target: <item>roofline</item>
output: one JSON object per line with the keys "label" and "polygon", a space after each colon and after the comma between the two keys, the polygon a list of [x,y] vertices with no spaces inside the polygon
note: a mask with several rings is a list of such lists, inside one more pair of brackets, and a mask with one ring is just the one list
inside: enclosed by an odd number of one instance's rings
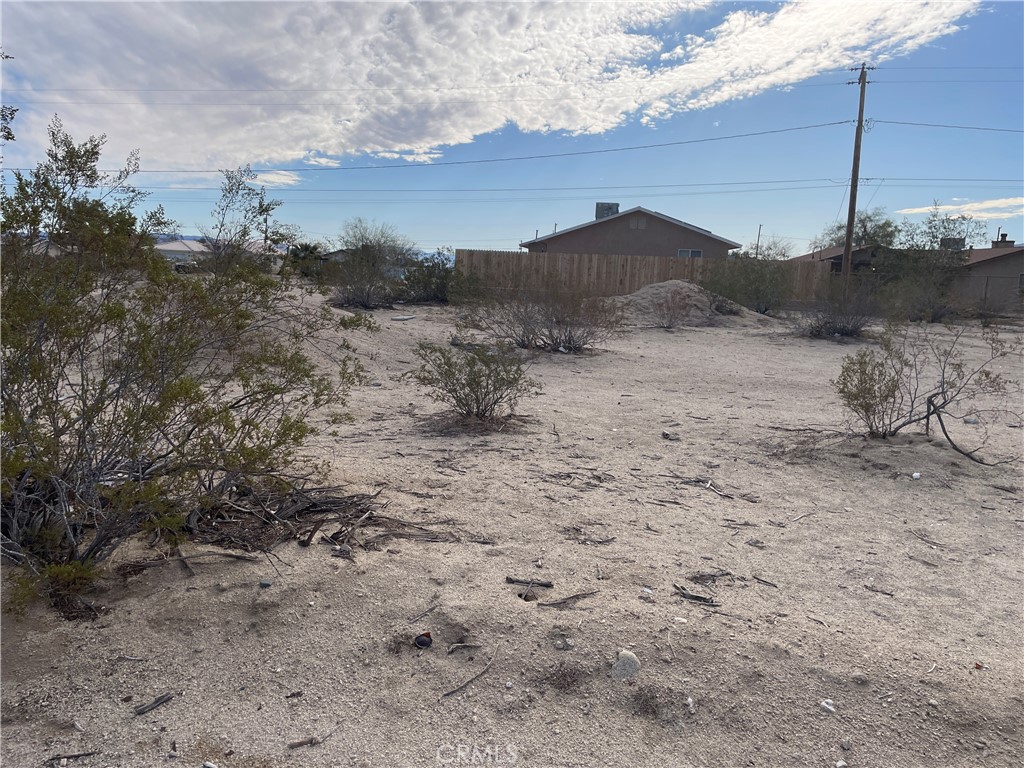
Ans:
{"label": "roofline", "polygon": [[710,231],[641,206],[637,206],[622,212],[583,223],[563,230],[559,232],[555,232],[520,243],[520,247],[525,247],[529,245],[546,241],[583,228],[641,211],[676,225],[692,230],[736,248],[741,248],[741,244],[714,234]]}

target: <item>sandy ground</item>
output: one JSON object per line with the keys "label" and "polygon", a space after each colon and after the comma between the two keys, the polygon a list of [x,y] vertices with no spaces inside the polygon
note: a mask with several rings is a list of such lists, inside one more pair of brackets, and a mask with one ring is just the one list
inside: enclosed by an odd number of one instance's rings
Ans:
{"label": "sandy ground", "polygon": [[[844,417],[829,382],[854,345],[798,338],[785,324],[732,321],[732,327],[632,328],[588,356],[541,355],[530,369],[544,390],[501,430],[463,430],[402,373],[414,367],[413,347],[419,339],[448,340],[454,316],[449,309],[420,307],[375,313],[383,330],[355,340],[374,383],[352,392],[352,423],[326,424],[313,449],[355,493],[381,486],[391,514],[417,521],[456,520],[462,543],[395,541],[385,551],[356,551],[354,563],[331,557],[329,547],[281,545],[278,562],[194,561],[195,577],[171,563],[127,579],[111,576],[100,599],[111,611],[95,622],[70,623],[37,606],[20,620],[4,615],[2,631],[2,765],[40,766],[53,755],[98,752],[66,762],[71,766],[388,766],[824,766],[1018,766],[1022,764],[1022,608],[1024,512],[1020,463],[986,468],[919,434],[881,442],[794,429],[842,428]],[[1020,452],[1023,429],[996,424],[988,456]],[[642,667],[633,679],[615,680],[610,673],[620,649],[634,653]],[[553,582],[526,602],[505,576]],[[167,691],[174,700],[140,717],[132,709]],[[713,608],[676,596],[673,583],[717,601]],[[419,651],[411,638],[431,631],[434,646]],[[325,742],[289,749],[288,743],[327,735]],[[541,605],[588,591],[594,594],[557,606]],[[709,477],[722,494],[691,483]],[[440,696],[485,671],[457,694]],[[1019,358],[1005,369],[1020,374]]]}

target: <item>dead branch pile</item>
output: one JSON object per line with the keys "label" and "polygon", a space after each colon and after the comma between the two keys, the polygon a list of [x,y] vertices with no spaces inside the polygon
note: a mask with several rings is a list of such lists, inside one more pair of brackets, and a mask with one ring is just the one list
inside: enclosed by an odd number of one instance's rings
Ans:
{"label": "dead branch pile", "polygon": [[[379,549],[387,540],[399,538],[453,543],[460,540],[452,519],[415,523],[383,514],[389,503],[377,501],[381,490],[371,494],[343,494],[343,487],[316,487],[312,488],[292,488],[279,492],[267,491],[260,493],[251,488],[241,489],[209,511],[190,514],[186,528],[194,542],[250,552],[270,550],[284,541],[298,539],[301,544],[307,546],[317,539],[337,546],[355,544],[365,549]],[[357,541],[355,534],[361,530],[369,534]],[[340,526],[329,535],[321,529]]]}

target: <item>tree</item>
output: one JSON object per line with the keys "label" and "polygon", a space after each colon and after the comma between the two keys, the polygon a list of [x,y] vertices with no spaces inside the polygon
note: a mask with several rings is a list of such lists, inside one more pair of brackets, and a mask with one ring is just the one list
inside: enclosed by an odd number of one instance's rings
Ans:
{"label": "tree", "polygon": [[[875,208],[870,210],[861,210],[856,212],[853,233],[853,248],[859,248],[873,246],[894,247],[900,235],[900,225],[889,217],[883,208]],[[837,222],[828,226],[815,238],[811,242],[811,249],[816,251],[828,248],[845,246],[846,227],[844,223]]]}
{"label": "tree", "polygon": [[217,274],[223,274],[239,264],[247,263],[268,272],[277,253],[276,246],[291,241],[295,235],[295,229],[271,217],[283,201],[268,198],[265,187],[252,185],[258,176],[247,165],[236,170],[222,170],[221,196],[211,214],[212,224],[199,227],[203,242],[212,254],[201,261],[201,266]]}
{"label": "tree", "polygon": [[344,253],[340,265],[340,286],[335,297],[336,303],[369,309],[389,303],[399,291],[403,270],[415,255],[415,246],[410,240],[400,234],[390,224],[370,222],[362,218],[356,218],[347,222],[339,238],[339,244]]}
{"label": "tree", "polygon": [[[0,142],[5,143],[16,140],[11,125],[18,110],[18,108],[7,105],[0,105]],[[0,50],[0,60],[8,60],[14,58]]]}
{"label": "tree", "polygon": [[896,243],[899,248],[921,250],[942,250],[944,241],[963,240],[965,249],[983,243],[987,240],[987,223],[966,214],[950,215],[940,201],[936,200],[923,222],[915,223],[905,219],[899,228],[899,236]]}
{"label": "tree", "polygon": [[132,212],[145,196],[126,181],[139,162],[135,152],[120,172],[109,176],[98,171],[104,136],[75,143],[56,118],[51,125],[48,155],[30,174],[15,173],[13,190],[0,193],[4,250],[0,288],[2,345],[0,477],[0,555],[45,577],[66,578],[69,568],[91,569],[149,521],[200,517],[232,494],[285,485],[311,473],[297,453],[312,431],[306,417],[319,406],[339,403],[353,378],[352,366],[334,343],[340,373],[324,374],[303,350],[306,342],[342,325],[327,306],[313,307],[286,283],[240,265],[213,276],[177,275],[153,248],[152,234],[168,225],[160,211],[139,218]]}

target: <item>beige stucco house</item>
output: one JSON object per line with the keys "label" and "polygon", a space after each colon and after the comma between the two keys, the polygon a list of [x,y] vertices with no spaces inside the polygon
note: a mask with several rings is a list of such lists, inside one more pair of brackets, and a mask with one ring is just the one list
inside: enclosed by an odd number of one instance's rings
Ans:
{"label": "beige stucco house", "polygon": [[1004,235],[1000,240],[992,241],[992,247],[983,249],[972,249],[962,273],[956,280],[955,287],[962,300],[971,305],[983,306],[993,311],[1020,311],[1024,305],[1022,299],[1024,288],[1024,244],[1016,244]]}
{"label": "beige stucco house", "polygon": [[594,220],[521,243],[530,253],[563,253],[643,256],[702,257],[725,257],[729,251],[739,247],[739,243],[719,236],[707,230],[642,207],[636,207],[619,213],[617,204],[598,203]]}

